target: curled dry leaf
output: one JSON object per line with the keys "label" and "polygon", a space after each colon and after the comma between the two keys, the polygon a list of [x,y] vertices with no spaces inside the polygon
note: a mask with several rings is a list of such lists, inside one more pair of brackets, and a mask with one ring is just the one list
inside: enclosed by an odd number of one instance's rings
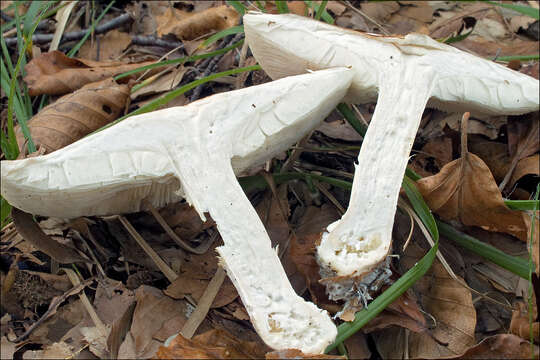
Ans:
{"label": "curled dry leaf", "polygon": [[[528,309],[526,302],[518,302],[516,307],[512,313],[512,317],[510,325],[510,333],[517,335],[523,339],[528,340],[530,339],[530,327]],[[540,323],[536,321],[532,325],[534,343],[538,343],[540,340]],[[538,313],[536,303],[533,298],[533,308],[532,315],[533,319],[537,319]]]}
{"label": "curled dry leaf", "polygon": [[[125,32],[122,32],[116,29],[114,29],[104,34],[97,36],[100,41],[88,41],[83,44],[79,51],[79,56],[84,59],[111,60],[118,58],[124,51],[131,42],[131,35]],[[98,54],[100,58],[97,58]]]}
{"label": "curled dry leaf", "polygon": [[509,183],[509,187],[512,188],[515,183],[520,179],[525,176],[531,174],[538,176],[540,176],[540,154],[535,154],[535,155],[519,160],[513,173]]}
{"label": "curled dry leaf", "polygon": [[214,329],[189,339],[184,338],[180,333],[173,339],[169,345],[160,347],[157,353],[157,359],[172,359],[176,358],[195,359],[245,359],[262,358],[268,349],[254,342],[249,342],[239,341],[229,333],[223,330]]}
{"label": "curled dry leaf", "polygon": [[[515,335],[511,334],[499,334],[484,339],[478,344],[468,349],[463,353],[457,356],[444,357],[444,359],[519,359],[523,359],[538,358],[539,352],[538,346],[534,345],[531,347],[530,343]],[[531,348],[533,352],[531,354]]]}
{"label": "curled dry leaf", "polygon": [[[97,82],[88,84],[71,94],[65,95],[43,109],[28,122],[30,133],[37,148],[43,146],[48,153],[64,147],[78,140],[121,116],[130,95],[130,85],[118,84],[111,78]],[[18,125],[15,130],[20,150],[25,148],[25,139],[21,129]]]}
{"label": "curled dry leaf", "polygon": [[[215,243],[203,254],[189,254],[185,261],[180,268],[180,276],[164,290],[165,294],[175,299],[181,299],[190,294],[197,303],[201,298],[204,292],[217,270],[218,266],[218,261],[216,249],[221,244]],[[213,308],[218,308],[226,305],[234,301],[238,296],[236,289],[229,278],[226,278],[214,300],[211,306]]]}
{"label": "curled dry leaf", "polygon": [[238,13],[230,6],[225,5],[211,8],[192,15],[170,7],[162,16],[158,16],[158,21],[159,25],[157,31],[159,36],[170,34],[174,34],[178,39],[185,40],[191,40],[214,31],[219,31],[236,25],[238,21]]}
{"label": "curled dry leaf", "polygon": [[[462,157],[451,162],[444,166],[438,174],[418,180],[417,185],[425,200],[431,209],[446,220],[457,220],[468,226],[479,226],[490,231],[507,233],[515,236],[522,240],[526,240],[526,227],[519,212],[510,210],[504,203],[502,196],[488,167],[478,156],[468,152],[466,124],[464,124],[462,129]],[[468,117],[464,116],[465,123]]]}
{"label": "curled dry leaf", "polygon": [[[471,292],[460,284],[449,275],[439,261],[435,261],[426,275],[417,281],[414,287],[419,296],[424,311],[431,315],[432,323],[435,327],[431,332],[433,336],[428,336],[424,333],[411,333],[409,337],[409,352],[410,358],[436,358],[460,354],[475,343],[476,312],[472,299]],[[399,260],[404,267],[412,267],[426,252],[413,243],[408,246],[405,255]]]}
{"label": "curled dry leaf", "polygon": [[118,61],[112,62],[100,62],[75,58],[70,58],[59,51],[44,53],[30,61],[25,67],[27,75],[24,79],[28,86],[30,96],[35,96],[43,94],[54,95],[62,95],[77,90],[86,84],[102,80],[122,73],[143,66],[153,63],[152,61],[131,64],[127,64]]}
{"label": "curled dry leaf", "polygon": [[85,262],[88,261],[78,254],[74,249],[65,246],[47,236],[39,226],[33,219],[31,215],[13,207],[11,215],[18,233],[27,241],[39,250],[45,253],[58,262],[61,263]]}

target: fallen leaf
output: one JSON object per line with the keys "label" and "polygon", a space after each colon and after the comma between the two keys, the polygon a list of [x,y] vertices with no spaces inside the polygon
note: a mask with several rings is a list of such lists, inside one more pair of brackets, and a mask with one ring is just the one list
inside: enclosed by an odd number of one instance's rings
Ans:
{"label": "fallen leaf", "polygon": [[286,349],[282,350],[276,350],[269,352],[265,355],[265,359],[339,359],[343,360],[348,359],[344,356],[337,355],[317,354],[306,354],[299,350],[295,349]]}
{"label": "fallen leaf", "polygon": [[508,183],[519,161],[524,158],[530,156],[540,150],[540,139],[538,135],[540,128],[540,120],[539,113],[536,112],[514,121],[513,118],[508,124],[508,140],[509,152],[512,158],[511,164],[507,174],[499,187],[503,190],[508,187]]}
{"label": "fallen leaf", "polygon": [[[442,358],[447,359],[522,359],[538,358],[539,354],[539,348],[535,345],[531,346],[529,342],[524,340],[517,336],[512,334],[499,334],[493,336],[487,337],[478,344],[468,349],[458,356],[444,357]],[[531,348],[533,352],[531,355]]]}
{"label": "fallen leaf", "polygon": [[324,121],[316,130],[331,138],[336,139],[348,141],[362,141],[362,137],[347,121],[343,120],[337,120],[329,122]]}
{"label": "fallen leaf", "polygon": [[100,61],[116,60],[121,55],[131,42],[131,36],[127,33],[114,29],[102,35],[97,35],[97,39],[92,42],[87,40],[80,49],[78,53],[79,58]]}
{"label": "fallen leaf", "polygon": [[73,249],[65,246],[47,236],[33,219],[32,215],[31,215],[13,207],[11,214],[12,219],[19,234],[27,241],[39,250],[43,252],[58,262],[67,264],[77,262],[86,262],[86,260]]}
{"label": "fallen leaf", "polygon": [[509,23],[509,27],[512,32],[516,33],[521,30],[524,30],[528,29],[530,25],[534,23],[534,22],[538,20],[532,17],[524,15],[519,15],[515,16],[511,16]]}
{"label": "fallen leaf", "polygon": [[525,55],[538,54],[540,47],[537,41],[522,40],[518,38],[514,39],[510,42],[494,41],[486,40],[476,36],[472,38],[470,36],[467,38],[453,44],[455,47],[462,50],[471,52],[479,56],[492,59],[496,56],[502,56]]}
{"label": "fallen leaf", "polygon": [[238,13],[230,6],[225,5],[211,8],[192,15],[171,7],[170,6],[163,15],[158,17],[158,25],[157,32],[160,37],[167,34],[174,34],[179,40],[192,40],[198,37],[209,33],[213,31],[219,31],[237,25],[238,19]]}
{"label": "fallen leaf", "polygon": [[[28,121],[28,127],[36,148],[44,147],[47,154],[64,147],[76,141],[118,118],[123,112],[130,95],[130,86],[115,83],[114,79],[110,78],[98,82],[87,84],[73,93],[66,95],[44,108]],[[20,151],[26,147],[25,139],[21,129],[18,125],[15,130]]]}
{"label": "fallen leaf", "polygon": [[178,203],[170,204],[159,210],[160,213],[170,227],[184,240],[192,240],[203,231],[215,225],[213,220],[209,219],[203,223],[198,214],[193,207],[192,207],[186,202]]}
{"label": "fallen leaf", "polygon": [[161,346],[156,355],[158,359],[171,359],[175,358],[200,359],[243,359],[262,358],[267,350],[257,343],[240,341],[224,330],[213,329],[190,339],[185,338],[179,334],[174,338],[168,346]]}
{"label": "fallen leaf", "polygon": [[367,336],[362,331],[358,331],[353,335],[343,342],[346,348],[349,359],[370,359],[372,354],[367,341]]}
{"label": "fallen leaf", "polygon": [[368,16],[379,23],[384,24],[390,17],[394,13],[400,10],[400,6],[397,1],[388,1],[379,3],[367,2],[361,3],[360,6],[361,10]]}
{"label": "fallen leaf", "polygon": [[[201,298],[210,281],[206,279],[196,279],[183,276],[180,276],[164,290],[165,294],[175,299],[181,299],[185,297],[185,295],[191,295],[197,303]],[[229,278],[226,278],[219,290],[210,308],[219,308],[228,304],[235,300],[238,296],[238,293]]]}
{"label": "fallen leaf", "polygon": [[513,173],[510,181],[508,185],[511,189],[518,180],[527,175],[534,174],[532,175],[540,176],[540,154],[535,154],[535,155],[519,160]]}
{"label": "fallen leaf", "polygon": [[[126,64],[118,61],[110,62],[98,62],[84,59],[70,58],[59,51],[44,53],[40,56],[33,59],[24,67],[27,74],[24,80],[28,86],[30,96],[35,96],[44,94],[53,95],[61,95],[72,92],[87,84],[106,79],[130,70],[154,63],[153,61],[130,64]],[[127,81],[129,77],[123,79]]]}
{"label": "fallen leaf", "polygon": [[[174,89],[181,81],[184,75],[188,69],[182,66],[181,68],[174,70],[163,75],[158,77],[153,81],[132,93],[130,97],[133,100],[141,96],[147,96],[145,95],[160,93]],[[157,74],[154,76],[158,76]]]}
{"label": "fallen leaf", "polygon": [[[438,260],[435,260],[429,271],[415,283],[414,288],[420,299],[423,309],[433,321],[435,328],[431,330],[432,336],[428,336],[424,333],[409,333],[409,358],[438,358],[445,356],[460,354],[475,343],[475,336],[476,314],[470,290],[464,287],[451,277]],[[404,268],[410,268],[426,253],[416,243],[411,243],[399,261]]]}
{"label": "fallen leaf", "polygon": [[[504,203],[502,196],[488,167],[478,156],[468,152],[467,143],[467,135],[465,129],[462,133],[462,157],[444,166],[438,174],[418,180],[417,185],[425,200],[431,209],[447,221],[457,220],[468,226],[479,226],[487,230],[497,232],[504,232],[515,236],[522,240],[526,240],[526,228],[520,213],[509,209]],[[466,124],[462,127],[466,129]]]}
{"label": "fallen leaf", "polygon": [[422,333],[427,330],[424,317],[415,299],[413,298],[406,292],[388,306],[378,315],[362,328],[363,333],[369,333],[375,330],[380,330],[390,326],[397,326],[405,328],[417,333]]}
{"label": "fallen leaf", "polygon": [[319,266],[315,259],[316,243],[320,240],[321,234],[328,224],[339,219],[339,215],[333,206],[325,204],[320,208],[313,206],[308,207],[297,228],[296,235],[292,237],[288,250],[291,259],[300,273],[304,276],[306,282],[311,296],[314,302],[332,312],[340,311],[340,307],[336,303],[329,300],[327,295],[325,286],[319,283],[320,277],[319,270]]}
{"label": "fallen leaf", "polygon": [[1,346],[0,347],[0,358],[3,359],[13,359],[13,354],[14,354],[16,350],[15,343],[10,342],[5,336],[2,336],[0,342]]}
{"label": "fallen leaf", "polygon": [[489,168],[493,176],[497,183],[501,182],[508,171],[511,159],[508,153],[507,145],[505,144],[492,141],[486,141],[475,137],[474,141],[471,137],[468,144],[470,152],[481,158]]}
{"label": "fallen leaf", "polygon": [[519,157],[520,159],[531,155],[540,150],[540,139],[537,137],[540,124],[540,120],[538,114],[532,114],[524,118],[511,118],[508,122],[508,146],[510,155]]}
{"label": "fallen leaf", "polygon": [[[157,334],[167,321],[175,317],[180,316],[183,321],[187,321],[189,308],[186,301],[180,300],[174,300],[169,297],[164,295],[159,289],[144,285],[135,291],[137,304],[133,316],[132,324],[129,333],[133,342],[133,346],[135,358],[152,357],[162,343],[152,338]],[[183,323],[177,323],[178,329],[170,329],[168,336],[178,333],[183,325]],[[130,341],[128,335],[124,341]],[[119,354],[123,351],[119,349]]]}
{"label": "fallen leaf", "polygon": [[452,138],[445,136],[441,136],[430,140],[426,143],[414,158],[413,163],[426,171],[424,176],[429,176],[439,171],[443,166],[452,161]]}
{"label": "fallen leaf", "polygon": [[[512,317],[510,325],[510,333],[518,336],[525,340],[530,340],[530,334],[529,311],[528,306],[525,302],[521,301],[516,303],[515,308],[512,313]],[[540,323],[537,321],[532,322],[532,331],[534,342],[538,343],[540,340]],[[533,297],[533,305],[532,318],[537,319],[538,313],[535,300]]]}

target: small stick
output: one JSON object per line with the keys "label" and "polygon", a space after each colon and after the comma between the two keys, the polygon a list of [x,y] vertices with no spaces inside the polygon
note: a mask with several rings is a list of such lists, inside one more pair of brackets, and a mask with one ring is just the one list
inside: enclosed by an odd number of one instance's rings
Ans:
{"label": "small stick", "polygon": [[210,247],[213,242],[217,236],[212,235],[208,241],[194,248],[187,243],[176,234],[157,210],[152,206],[150,202],[147,202],[146,206],[148,206],[151,213],[167,234],[183,249],[196,254],[204,254]]}
{"label": "small stick", "polygon": [[[202,78],[209,76],[217,65],[220,60],[222,59],[225,54],[221,54],[214,57],[209,61],[208,65],[205,70],[201,77]],[[220,45],[216,50],[219,50],[224,48],[241,39],[245,35],[242,33],[240,33],[231,38],[228,37],[223,40]],[[200,98],[200,96],[205,84],[201,84],[195,88],[191,97],[190,100],[192,102]]]}
{"label": "small stick", "polygon": [[[111,30],[119,27],[133,20],[129,14],[123,14],[109,21],[95,27],[94,32],[96,34],[100,34],[105,33]],[[60,41],[60,43],[71,41],[79,40],[83,38],[90,29],[84,29],[84,30],[65,33]],[[34,34],[32,37],[32,42],[35,44],[44,44],[52,41],[54,34]],[[17,44],[17,38],[6,38],[6,45],[11,46]]]}
{"label": "small stick", "polygon": [[160,270],[167,278],[171,283],[179,277],[160,257],[148,244],[124,216],[119,216],[118,218],[124,227],[143,249],[147,254],[154,262]]}
{"label": "small stick", "polygon": [[226,272],[222,267],[218,265],[218,269],[205,290],[198,303],[196,308],[184,325],[180,333],[185,339],[191,339],[195,332],[206,316],[226,276]]}

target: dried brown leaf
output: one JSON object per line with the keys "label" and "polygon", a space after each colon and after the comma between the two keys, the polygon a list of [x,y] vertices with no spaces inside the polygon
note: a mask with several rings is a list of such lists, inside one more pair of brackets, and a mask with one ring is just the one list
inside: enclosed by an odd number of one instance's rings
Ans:
{"label": "dried brown leaf", "polygon": [[171,204],[159,210],[160,213],[170,227],[184,240],[192,240],[203,231],[215,225],[214,221],[210,219],[203,223],[198,214],[187,202],[178,204],[178,203]]}
{"label": "dried brown leaf", "polygon": [[238,340],[226,331],[213,329],[197,336],[190,340],[185,338],[179,334],[175,337],[167,347],[161,346],[156,354],[158,359],[244,359],[263,358],[266,351],[261,345],[253,342],[246,342]]}
{"label": "dried brown leaf", "polygon": [[513,173],[510,181],[508,185],[511,189],[515,183],[521,178],[527,175],[534,174],[532,175],[540,176],[540,154],[535,154],[535,155],[519,160]]}
{"label": "dried brown leaf", "polygon": [[522,240],[526,240],[526,227],[519,212],[510,210],[504,203],[502,196],[488,167],[478,156],[468,152],[466,129],[462,134],[462,157],[445,165],[438,174],[418,180],[418,188],[431,209],[446,220],[457,220],[468,226],[479,226],[487,230],[497,232],[504,232],[515,236]]}
{"label": "dried brown leaf", "polygon": [[78,54],[80,58],[101,61],[105,61],[116,60],[121,55],[131,42],[131,36],[127,33],[114,29],[104,34],[98,36],[98,41],[87,41],[80,49]]}
{"label": "dried brown leaf", "polygon": [[503,180],[510,166],[511,159],[508,154],[507,144],[505,144],[492,141],[487,141],[476,138],[475,141],[469,140],[469,147],[470,151],[482,159],[489,168],[493,176],[497,183]]}
{"label": "dried brown leaf", "polygon": [[70,58],[59,51],[44,53],[30,61],[25,67],[27,75],[24,79],[28,86],[30,96],[35,96],[43,94],[54,95],[61,95],[72,92],[87,84],[103,80],[108,78],[136,68],[154,63],[151,61],[131,64],[127,64],[118,61],[110,62],[100,62],[82,59]]}
{"label": "dried brown leaf", "polygon": [[363,12],[372,19],[380,23],[384,23],[389,19],[392,14],[400,10],[400,6],[397,1],[389,1],[385,2],[376,2],[378,3],[370,2],[365,2],[360,4],[360,7]]}
{"label": "dried brown leaf", "polygon": [[73,249],[65,246],[47,236],[33,219],[31,215],[13,207],[11,214],[12,219],[19,234],[27,241],[39,250],[48,255],[59,263],[63,263],[84,262],[89,261],[80,255]]}
{"label": "dried brown leaf", "polygon": [[217,7],[213,7],[195,14],[189,14],[171,7],[162,15],[157,17],[159,25],[157,31],[159,36],[170,34],[174,34],[178,39],[185,40],[191,40],[214,31],[219,31],[236,25],[238,21],[238,13],[230,6],[224,5]]}
{"label": "dried brown leaf", "polygon": [[[476,313],[470,290],[464,287],[451,277],[437,259],[428,272],[428,273],[417,281],[414,287],[420,298],[423,310],[428,313],[434,327],[431,331],[432,336],[428,336],[424,333],[410,333],[409,340],[409,357],[414,358],[436,358],[459,354],[474,344],[475,340]],[[401,264],[406,268],[412,267],[426,252],[414,243],[411,243],[400,260]]]}
{"label": "dried brown leaf", "polygon": [[375,330],[380,330],[392,325],[405,328],[417,333],[421,333],[426,331],[426,325],[424,317],[415,299],[405,292],[376,317],[363,327],[362,332],[369,333]]}
{"label": "dried brown leaf", "polygon": [[[164,336],[170,336],[180,331],[182,326],[187,320],[190,308],[186,301],[180,300],[174,300],[164,295],[159,289],[144,285],[135,291],[137,304],[133,316],[131,328],[129,332],[133,341],[133,348],[136,358],[142,358],[145,354],[154,355],[159,343],[153,340],[154,335],[159,332],[166,322],[175,317],[180,316],[183,321],[176,324],[178,329],[169,329],[169,333]],[[125,341],[129,341],[127,334]]]}
{"label": "dried brown leaf", "polygon": [[[512,313],[512,317],[510,325],[510,333],[518,336],[526,340],[530,340],[530,329],[528,307],[526,303],[521,301],[517,303],[515,308]],[[532,324],[533,332],[533,338],[535,343],[538,343],[540,340],[540,324],[537,320]],[[532,315],[533,319],[537,319],[538,312],[537,311],[536,303],[533,298],[533,313]]]}
{"label": "dried brown leaf", "polygon": [[523,359],[538,358],[539,354],[539,348],[535,344],[532,348],[533,352],[531,355],[531,347],[530,343],[515,335],[511,334],[500,334],[488,337],[487,337],[478,344],[468,349],[463,353],[457,356],[444,357],[444,359]]}
{"label": "dried brown leaf", "polygon": [[[66,95],[44,108],[28,121],[28,127],[36,148],[44,147],[47,153],[60,149],[78,140],[105,125],[117,119],[123,112],[130,95],[130,86],[115,83],[114,79],[110,78],[97,82],[88,84],[73,93]],[[15,130],[19,146],[21,150],[25,148],[25,139],[21,129],[18,125]]]}

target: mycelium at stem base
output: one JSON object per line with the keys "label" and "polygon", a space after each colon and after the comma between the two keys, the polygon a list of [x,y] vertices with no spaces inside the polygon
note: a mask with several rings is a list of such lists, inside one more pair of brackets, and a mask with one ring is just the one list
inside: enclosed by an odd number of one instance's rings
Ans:
{"label": "mycelium at stem base", "polygon": [[[412,59],[404,57],[386,64],[389,68],[380,74],[381,78],[377,105],[362,145],[355,168],[355,173],[350,201],[348,209],[341,219],[329,225],[328,230],[322,236],[321,242],[317,249],[318,261],[323,269],[322,273],[329,275],[361,279],[375,268],[379,263],[383,262],[391,249],[392,230],[401,182],[422,114],[434,85],[436,74],[429,65],[411,65]],[[332,296],[332,287],[328,287]]]}

